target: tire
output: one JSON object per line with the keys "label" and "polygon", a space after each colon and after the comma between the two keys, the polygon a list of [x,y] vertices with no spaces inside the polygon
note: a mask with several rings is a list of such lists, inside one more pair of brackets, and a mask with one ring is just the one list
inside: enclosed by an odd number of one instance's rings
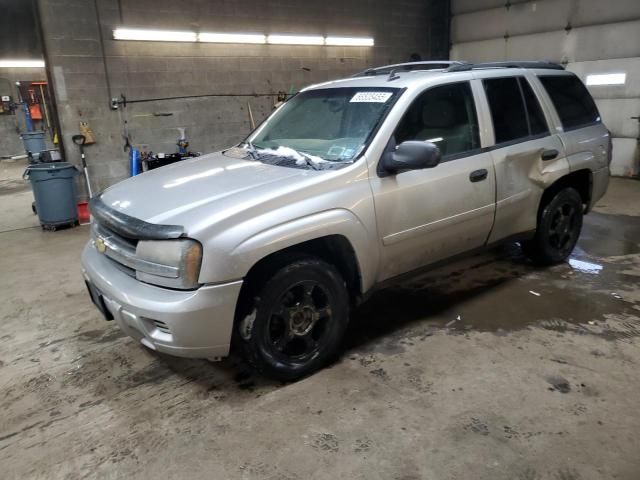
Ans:
{"label": "tire", "polygon": [[323,367],[335,357],[340,349],[349,318],[349,299],[345,282],[336,268],[318,258],[306,257],[294,261],[281,268],[263,283],[249,313],[236,322],[237,338],[242,347],[242,352],[246,360],[261,374],[282,381],[294,381]]}
{"label": "tire", "polygon": [[580,195],[574,188],[566,188],[557,192],[543,207],[539,214],[536,232],[532,240],[523,243],[523,252],[538,265],[552,265],[564,261],[574,249],[582,228],[584,206]]}

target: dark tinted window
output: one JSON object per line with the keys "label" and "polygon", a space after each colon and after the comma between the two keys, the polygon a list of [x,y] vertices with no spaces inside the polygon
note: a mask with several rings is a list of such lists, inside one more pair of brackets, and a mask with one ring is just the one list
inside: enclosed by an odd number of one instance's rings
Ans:
{"label": "dark tinted window", "polygon": [[537,98],[528,82],[525,78],[521,78],[519,79],[522,89],[522,93],[524,97],[529,121],[531,135],[537,135],[545,133],[548,133],[548,127],[543,113]]}
{"label": "dark tinted window", "polygon": [[432,88],[421,94],[410,107],[398,126],[395,133],[395,140],[398,145],[407,140],[417,140],[430,141],[439,147],[443,155],[452,155],[480,148],[478,125],[474,101],[469,82],[462,82]]}
{"label": "dark tinted window", "polygon": [[569,129],[600,121],[599,113],[593,100],[583,83],[575,75],[565,75],[561,76],[540,76],[539,79],[547,91],[556,109],[565,129]]}
{"label": "dark tinted window", "polygon": [[485,79],[483,83],[489,104],[495,133],[495,141],[497,144],[529,136],[529,131],[526,112],[517,78],[515,77],[507,77],[503,78]]}

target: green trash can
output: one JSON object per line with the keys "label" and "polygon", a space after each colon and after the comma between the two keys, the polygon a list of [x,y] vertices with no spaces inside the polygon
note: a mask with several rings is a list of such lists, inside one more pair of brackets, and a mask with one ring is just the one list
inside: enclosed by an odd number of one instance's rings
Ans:
{"label": "green trash can", "polygon": [[54,230],[62,226],[74,226],[78,224],[75,178],[79,173],[75,166],[66,162],[54,162],[29,165],[22,176],[26,180],[30,180],[35,200],[35,205],[42,229]]}

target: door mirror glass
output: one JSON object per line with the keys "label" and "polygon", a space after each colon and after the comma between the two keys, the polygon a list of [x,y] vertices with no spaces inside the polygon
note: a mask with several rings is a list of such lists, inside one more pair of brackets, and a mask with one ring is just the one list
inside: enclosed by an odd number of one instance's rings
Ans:
{"label": "door mirror glass", "polygon": [[384,166],[385,170],[391,173],[395,173],[407,170],[415,170],[428,168],[432,168],[438,165],[441,160],[441,153],[438,147],[434,143],[422,141],[405,141],[398,146],[395,151],[390,153],[385,157]]}

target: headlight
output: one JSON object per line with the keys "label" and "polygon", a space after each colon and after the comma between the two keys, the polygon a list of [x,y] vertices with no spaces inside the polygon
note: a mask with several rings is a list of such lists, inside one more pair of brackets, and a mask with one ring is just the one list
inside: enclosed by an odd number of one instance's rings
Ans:
{"label": "headlight", "polygon": [[136,248],[136,255],[138,262],[138,268],[136,268],[136,278],[141,281],[165,287],[181,289],[193,289],[199,287],[198,280],[202,257],[202,246],[198,241],[188,239],[152,241],[143,240],[139,241]]}

